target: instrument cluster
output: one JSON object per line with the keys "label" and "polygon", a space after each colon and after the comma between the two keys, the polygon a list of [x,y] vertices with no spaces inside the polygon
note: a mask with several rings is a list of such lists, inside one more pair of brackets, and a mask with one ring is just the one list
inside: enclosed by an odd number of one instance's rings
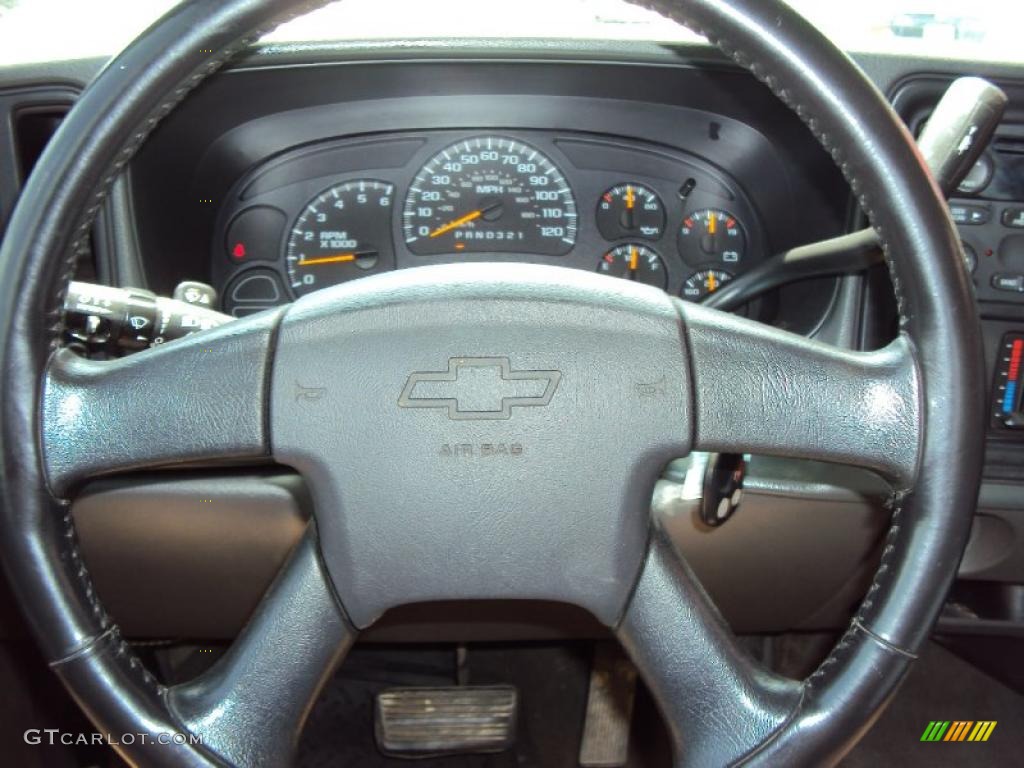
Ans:
{"label": "instrument cluster", "polygon": [[379,272],[427,264],[467,261],[523,261],[581,268],[652,285],[690,300],[699,300],[765,257],[766,249],[756,213],[733,180],[713,165],[681,150],[605,136],[535,131],[467,133],[441,131],[343,139],[297,148],[255,168],[236,184],[220,215],[215,239],[213,273],[224,311],[239,317],[285,303],[311,292]]}

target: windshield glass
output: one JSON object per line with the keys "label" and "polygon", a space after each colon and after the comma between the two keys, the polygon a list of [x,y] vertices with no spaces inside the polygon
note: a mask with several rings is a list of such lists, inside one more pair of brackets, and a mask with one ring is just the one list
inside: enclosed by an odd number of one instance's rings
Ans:
{"label": "windshield glass", "polygon": [[[481,13],[479,0],[343,0],[291,22],[264,38],[268,41],[295,41],[463,38],[516,38],[632,40],[679,42],[699,39],[687,30],[655,14],[620,0],[517,0],[509,13]],[[789,0],[791,4],[847,51],[889,52],[972,60],[1024,62],[1019,30],[1024,29],[1024,2],[1005,0],[864,0],[849,3],[833,0]],[[177,0],[0,0],[0,64],[47,61],[114,54]]]}

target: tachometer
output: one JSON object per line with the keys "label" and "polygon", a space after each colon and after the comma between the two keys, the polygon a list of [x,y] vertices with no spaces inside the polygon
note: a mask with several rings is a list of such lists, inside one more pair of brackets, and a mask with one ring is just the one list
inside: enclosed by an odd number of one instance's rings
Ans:
{"label": "tachometer", "polygon": [[289,232],[285,258],[290,284],[296,296],[375,272],[393,268],[391,216],[394,189],[392,184],[371,180],[355,180],[335,185],[325,190],[307,204]]}
{"label": "tachometer", "polygon": [[571,187],[553,162],[538,150],[519,141],[500,137],[485,136],[463,140],[444,149],[428,161],[415,177],[405,203],[402,222],[406,244],[413,253],[421,255],[463,253],[512,252],[555,256],[567,253],[575,245],[577,230],[577,210]]}

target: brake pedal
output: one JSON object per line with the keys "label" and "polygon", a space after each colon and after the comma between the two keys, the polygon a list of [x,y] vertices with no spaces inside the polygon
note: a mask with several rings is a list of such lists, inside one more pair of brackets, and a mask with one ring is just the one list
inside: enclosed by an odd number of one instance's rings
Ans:
{"label": "brake pedal", "polygon": [[629,735],[635,696],[637,673],[636,668],[615,643],[598,643],[595,648],[590,680],[583,735],[580,748],[579,763],[582,768],[618,768],[625,765],[628,757]]}
{"label": "brake pedal", "polygon": [[386,754],[408,757],[423,757],[459,753],[491,753],[503,751],[511,746],[515,736],[517,720],[517,690],[512,685],[396,688],[383,691],[375,697],[375,734],[379,748]]}

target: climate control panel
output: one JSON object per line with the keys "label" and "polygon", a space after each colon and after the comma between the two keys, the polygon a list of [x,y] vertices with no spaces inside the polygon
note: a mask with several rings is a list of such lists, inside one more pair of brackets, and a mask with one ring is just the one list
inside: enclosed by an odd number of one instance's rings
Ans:
{"label": "climate control panel", "polygon": [[996,356],[995,377],[992,399],[992,426],[998,429],[1024,429],[1024,332],[1008,333],[1004,335]]}

